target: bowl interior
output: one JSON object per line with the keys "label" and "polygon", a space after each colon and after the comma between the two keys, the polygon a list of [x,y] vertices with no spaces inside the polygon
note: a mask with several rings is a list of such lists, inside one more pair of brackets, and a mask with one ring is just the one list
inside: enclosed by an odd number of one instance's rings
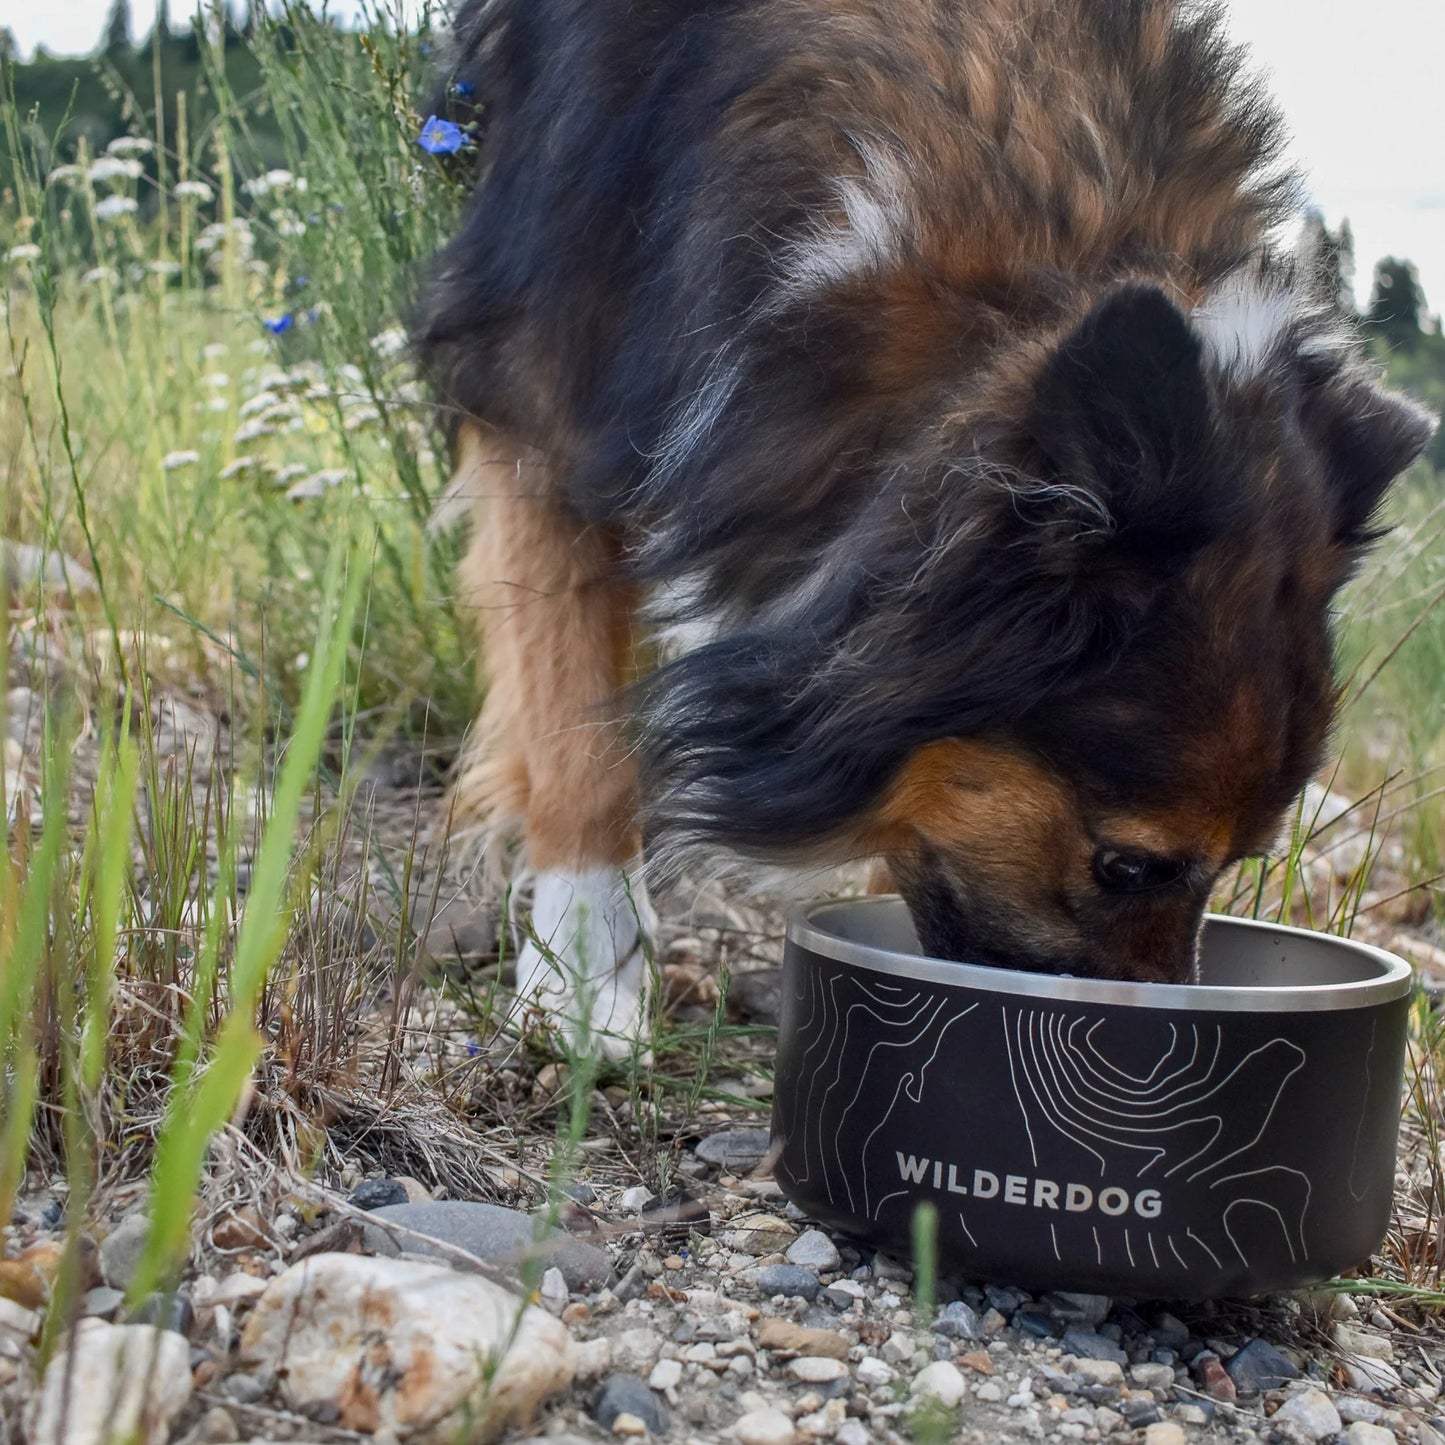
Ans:
{"label": "bowl interior", "polygon": [[[1382,951],[1334,936],[1222,916],[1207,917],[1202,935],[1200,976],[1197,985],[1232,989],[1322,987],[1372,983],[1392,976],[1408,966]],[[879,898],[826,904],[808,911],[808,924],[821,933],[866,949],[925,958],[912,923],[901,899]],[[1146,988],[1161,988],[1167,985],[1135,985]]]}

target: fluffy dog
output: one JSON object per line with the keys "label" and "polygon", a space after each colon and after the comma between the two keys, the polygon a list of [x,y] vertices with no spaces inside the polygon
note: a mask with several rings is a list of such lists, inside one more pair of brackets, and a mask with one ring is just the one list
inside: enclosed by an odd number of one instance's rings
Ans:
{"label": "fluffy dog", "polygon": [[457,17],[459,88],[476,96],[481,141],[475,190],[459,234],[439,259],[418,337],[440,398],[457,419],[455,490],[476,508],[463,582],[479,609],[488,695],[456,802],[477,823],[520,830],[535,879],[534,944],[518,958],[519,986],[580,1028],[627,1036],[645,1008],[647,907],[634,864],[709,848],[776,862],[882,858],[931,953],[946,958],[1130,979],[1187,981],[1210,887],[1231,862],[1266,847],[1321,757],[1336,700],[1329,605],[1365,548],[1386,486],[1426,445],[1432,419],[1377,385],[1346,336],[1267,243],[1297,202],[1292,178],[1276,169],[1282,127],[1206,5],[1144,0],[470,0]]}

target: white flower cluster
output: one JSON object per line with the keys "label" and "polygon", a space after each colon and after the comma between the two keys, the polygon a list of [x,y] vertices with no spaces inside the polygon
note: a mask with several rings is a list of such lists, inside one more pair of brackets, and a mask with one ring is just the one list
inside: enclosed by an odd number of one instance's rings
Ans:
{"label": "white flower cluster", "polygon": [[199,452],[192,450],[182,450],[166,454],[161,460],[161,466],[164,471],[171,472],[199,464],[201,457]]}
{"label": "white flower cluster", "polygon": [[244,217],[238,217],[229,223],[215,222],[207,225],[196,239],[195,249],[203,254],[208,254],[223,246],[228,237],[242,260],[249,260],[254,249],[254,236],[249,223]]}
{"label": "white flower cluster", "polygon": [[92,184],[101,184],[138,179],[143,175],[144,167],[140,161],[116,156],[102,156],[92,163],[87,173],[88,178]]}
{"label": "white flower cluster", "polygon": [[107,154],[115,157],[130,158],[148,154],[155,148],[149,139],[132,135],[116,137],[106,147]]}
{"label": "white flower cluster", "polygon": [[305,177],[296,177],[290,170],[280,169],[272,169],[245,182],[243,188],[252,198],[260,198],[270,194],[292,191],[299,193],[305,193],[309,187]]}
{"label": "white flower cluster", "polygon": [[127,216],[136,214],[139,208],[136,200],[131,197],[111,194],[96,203],[95,214],[97,219],[106,222],[117,221]]}
{"label": "white flower cluster", "polygon": [[203,181],[187,180],[178,183],[174,189],[174,195],[180,199],[194,200],[201,204],[209,203],[214,198],[214,192],[211,186]]}
{"label": "white flower cluster", "polygon": [[57,184],[63,182],[71,182],[79,179],[82,173],[81,169],[78,165],[70,164],[62,164],[51,169],[46,177],[46,184]]}
{"label": "white flower cluster", "polygon": [[6,254],[6,258],[9,262],[18,263],[27,262],[41,257],[41,248],[33,243],[22,243],[11,248]]}

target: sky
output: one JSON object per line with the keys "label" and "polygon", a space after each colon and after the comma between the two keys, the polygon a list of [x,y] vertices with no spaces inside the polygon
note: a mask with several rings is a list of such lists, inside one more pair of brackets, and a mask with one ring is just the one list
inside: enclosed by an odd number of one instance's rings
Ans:
{"label": "sky", "polygon": [[[1293,135],[1290,157],[1306,169],[1311,197],[1333,227],[1346,216],[1355,231],[1361,300],[1367,299],[1373,262],[1390,253],[1415,261],[1432,311],[1445,312],[1445,5],[1439,0],[1227,0],[1232,33],[1250,47],[1256,67],[1265,73]],[[40,43],[60,54],[93,49],[101,33],[110,0],[3,0],[0,22],[13,30],[24,55]],[[145,34],[154,14],[154,0],[131,0],[136,33]],[[356,0],[332,0],[333,14],[354,15]],[[185,13],[184,0],[171,0],[173,17]]]}

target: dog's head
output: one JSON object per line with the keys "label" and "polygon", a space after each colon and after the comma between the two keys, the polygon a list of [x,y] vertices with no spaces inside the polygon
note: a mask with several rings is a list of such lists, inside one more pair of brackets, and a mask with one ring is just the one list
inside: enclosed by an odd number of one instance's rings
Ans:
{"label": "dog's head", "polygon": [[768,627],[737,631],[662,675],[663,743],[652,751],[665,822],[751,852],[801,851],[826,838],[835,851],[884,853],[928,951],[944,957],[1110,977],[1181,981],[1191,975],[1200,920],[1212,887],[1230,862],[1267,849],[1322,755],[1337,696],[1329,609],[1363,549],[1386,488],[1429,441],[1431,418],[1382,388],[1329,330],[1268,289],[1218,295],[1190,313],[1151,284],[1114,287],[1071,326],[1001,353],[995,369],[909,437],[869,502],[819,551],[802,584],[775,604]]}

